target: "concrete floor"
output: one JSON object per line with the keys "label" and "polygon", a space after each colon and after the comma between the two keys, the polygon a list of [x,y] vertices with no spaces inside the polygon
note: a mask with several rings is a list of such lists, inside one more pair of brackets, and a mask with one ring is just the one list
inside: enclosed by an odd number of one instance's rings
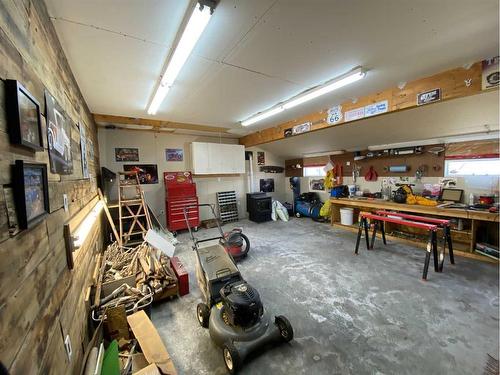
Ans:
{"label": "concrete floor", "polygon": [[[249,256],[238,265],[247,281],[259,290],[263,303],[272,313],[287,315],[296,333],[293,341],[265,352],[244,365],[241,374],[482,374],[488,352],[498,359],[499,343],[499,274],[497,266],[456,256],[456,265],[450,266],[447,260],[443,274],[436,274],[431,267],[427,283],[421,280],[424,252],[420,249],[392,242],[385,247],[377,240],[374,252],[361,247],[359,256],[353,256],[356,234],[303,218],[286,223],[281,221],[258,224],[245,220],[225,227],[242,226],[252,245]],[[180,374],[226,374],[220,349],[211,342],[208,332],[198,324],[194,311],[201,295],[194,277],[195,256],[186,233],[181,233],[176,252],[190,272],[190,295],[154,306],[152,317]],[[210,236],[212,229],[198,232],[200,238]]]}

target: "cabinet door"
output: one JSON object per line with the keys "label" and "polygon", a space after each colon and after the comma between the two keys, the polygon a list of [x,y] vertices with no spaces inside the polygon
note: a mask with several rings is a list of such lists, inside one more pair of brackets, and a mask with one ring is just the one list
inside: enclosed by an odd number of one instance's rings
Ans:
{"label": "cabinet door", "polygon": [[233,158],[232,156],[233,164],[233,173],[238,173],[240,174],[245,173],[245,147],[242,145],[232,145],[232,152]]}
{"label": "cabinet door", "polygon": [[211,173],[210,170],[209,144],[197,142],[193,142],[191,145],[192,161],[192,169],[194,174],[206,174]]}
{"label": "cabinet door", "polygon": [[221,174],[230,174],[235,173],[234,162],[234,157],[233,152],[232,145],[222,144],[218,144],[218,154],[220,158],[220,164]]}
{"label": "cabinet door", "polygon": [[207,157],[209,161],[208,173],[211,174],[221,174],[222,166],[222,156],[220,155],[219,144],[213,143],[207,143],[208,149],[208,155]]}

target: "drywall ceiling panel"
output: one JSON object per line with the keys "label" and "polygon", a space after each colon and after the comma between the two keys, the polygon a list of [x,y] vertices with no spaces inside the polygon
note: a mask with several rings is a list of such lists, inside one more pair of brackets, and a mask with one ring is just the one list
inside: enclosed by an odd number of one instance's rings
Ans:
{"label": "drywall ceiling panel", "polygon": [[[195,122],[196,119],[203,118],[203,123],[224,126],[231,126],[240,120],[240,108],[249,106],[248,115],[251,115],[253,111],[280,97],[293,88],[291,84],[282,81],[260,76],[247,71],[219,64],[213,64],[210,72],[204,76],[196,74],[197,78],[197,85],[191,85],[189,77],[193,75],[192,71],[181,74],[178,84],[172,90],[172,95],[168,96],[160,110],[166,110],[165,115],[170,118],[186,117],[186,122]],[[181,100],[178,94],[182,88],[185,92]],[[193,102],[198,104],[192,107]]]}
{"label": "drywall ceiling panel", "polygon": [[164,51],[150,44],[124,38],[115,34],[103,34],[99,31],[91,28],[83,28],[78,25],[67,23],[58,24],[58,29],[61,36],[69,36],[79,41],[81,48],[72,48],[66,52],[80,88],[89,106],[94,113],[121,114],[124,103],[127,103],[128,111],[143,113],[149,95],[153,88],[153,82],[162,66],[161,62],[164,57]]}
{"label": "drywall ceiling panel", "polygon": [[288,138],[259,146],[268,151],[285,158],[301,157],[303,154],[336,150],[357,149],[362,150],[371,145],[405,142],[454,135],[464,134],[486,130],[485,124],[491,130],[499,130],[499,116],[498,111],[499,91],[494,91],[473,96],[430,105],[371,118],[302,135]]}
{"label": "drywall ceiling panel", "polygon": [[189,1],[169,0],[149,0],[145,1],[129,0],[46,0],[50,16],[55,17],[59,22],[76,23],[83,27],[94,28],[99,28],[110,33],[122,33],[146,42],[159,44],[169,47],[173,41],[188,5]]}
{"label": "drywall ceiling panel", "polygon": [[208,59],[224,62],[227,55],[244,40],[246,35],[251,32],[260,19],[271,9],[276,0],[223,0],[218,5],[210,21],[193,51],[193,55],[198,55]]}

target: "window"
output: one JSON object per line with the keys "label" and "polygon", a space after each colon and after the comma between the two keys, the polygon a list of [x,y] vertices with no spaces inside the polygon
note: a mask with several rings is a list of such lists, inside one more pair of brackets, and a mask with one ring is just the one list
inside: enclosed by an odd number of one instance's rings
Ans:
{"label": "window", "polygon": [[500,176],[500,159],[494,158],[485,158],[483,159],[453,159],[445,161],[445,176],[451,176],[449,177],[458,176]]}
{"label": "window", "polygon": [[307,167],[304,167],[304,176],[307,177],[315,177],[326,176],[326,173],[323,168],[325,167],[323,166],[311,166]]}

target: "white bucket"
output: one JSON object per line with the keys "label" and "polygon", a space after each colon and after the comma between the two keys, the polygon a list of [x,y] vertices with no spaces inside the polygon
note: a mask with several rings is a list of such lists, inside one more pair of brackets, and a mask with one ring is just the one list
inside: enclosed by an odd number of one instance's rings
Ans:
{"label": "white bucket", "polygon": [[353,225],[353,209],[351,208],[341,208],[340,210],[341,220],[342,221],[340,221],[342,225]]}

